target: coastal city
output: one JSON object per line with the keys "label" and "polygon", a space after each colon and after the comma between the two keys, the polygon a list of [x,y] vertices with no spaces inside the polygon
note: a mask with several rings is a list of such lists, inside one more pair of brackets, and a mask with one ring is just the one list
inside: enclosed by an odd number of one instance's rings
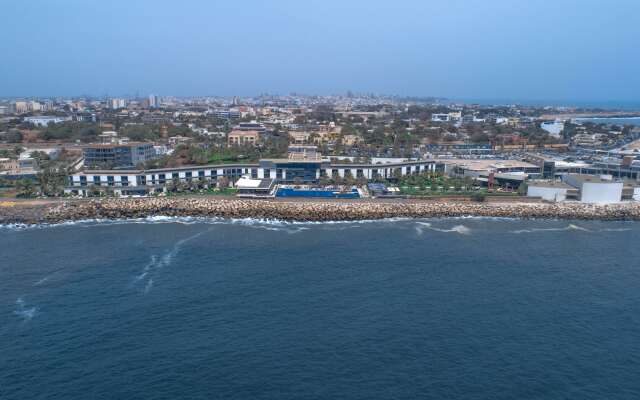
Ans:
{"label": "coastal city", "polygon": [[488,198],[537,200],[547,202],[605,204],[640,201],[640,113],[629,110],[547,106],[473,104],[436,98],[410,98],[349,93],[327,97],[294,94],[282,96],[264,94],[256,97],[205,97],[183,98],[153,95],[116,98],[16,98],[0,100],[0,196],[7,198],[107,198],[209,195],[250,198],[301,198],[466,199],[482,203]]}
{"label": "coastal city", "polygon": [[2,2],[0,30],[0,297],[0,400],[64,399],[197,400],[365,400],[640,399],[640,147],[639,0],[472,1],[468,0],[174,1],[150,0],[34,0]]}

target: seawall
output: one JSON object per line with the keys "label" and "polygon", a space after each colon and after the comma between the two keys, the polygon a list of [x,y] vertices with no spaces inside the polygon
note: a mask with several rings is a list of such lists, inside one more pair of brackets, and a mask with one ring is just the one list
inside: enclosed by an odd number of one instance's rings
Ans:
{"label": "seawall", "polygon": [[190,198],[170,198],[107,199],[80,201],[60,201],[34,207],[16,205],[11,207],[0,207],[0,223],[51,223],[87,219],[112,219],[141,218],[160,215],[171,216],[276,219],[290,221],[326,221],[395,218],[455,217],[468,216],[552,219],[625,220],[640,220],[640,204],[632,203],[605,205],[592,205],[577,203],[558,203],[498,202],[476,203],[472,202],[394,201],[292,201],[225,199],[214,197]]}

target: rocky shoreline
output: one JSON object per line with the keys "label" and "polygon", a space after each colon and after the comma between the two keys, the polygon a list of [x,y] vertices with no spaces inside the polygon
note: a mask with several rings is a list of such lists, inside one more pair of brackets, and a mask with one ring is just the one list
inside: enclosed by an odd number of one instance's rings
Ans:
{"label": "rocky shoreline", "polygon": [[465,216],[518,218],[527,219],[620,220],[640,220],[640,204],[632,203],[609,205],[592,205],[577,203],[560,203],[494,202],[478,203],[462,201],[307,201],[247,200],[243,199],[203,197],[199,198],[169,198],[109,199],[74,201],[59,201],[35,205],[15,204],[0,207],[0,224],[26,224],[57,223],[89,219],[120,219],[143,218],[153,216],[243,218],[269,219],[289,221],[340,221],[394,218],[461,217]]}

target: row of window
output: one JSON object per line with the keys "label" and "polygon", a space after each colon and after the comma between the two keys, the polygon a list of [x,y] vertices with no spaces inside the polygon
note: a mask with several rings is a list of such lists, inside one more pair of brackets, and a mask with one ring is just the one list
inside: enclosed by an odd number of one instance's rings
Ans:
{"label": "row of window", "polygon": [[[172,172],[169,178],[166,174],[155,174],[151,175],[151,184],[155,185],[158,184],[162,185],[166,183],[168,179],[173,180],[178,180],[183,179],[190,182],[193,178],[206,179],[205,170],[198,170],[194,177],[194,171],[185,171],[184,178],[180,178],[179,172]],[[308,180],[315,179],[315,170],[295,170],[278,168],[276,171],[276,179],[287,179],[299,176]],[[258,178],[258,168],[229,168],[223,170],[223,175],[232,178],[237,178],[246,174],[250,174],[252,178]],[[89,184],[102,187],[103,183],[100,176],[94,175],[89,182],[88,177],[83,175],[79,177],[80,186],[88,186]],[[147,184],[146,175],[138,175],[135,178],[135,186],[143,186]],[[119,186],[130,186],[129,176],[121,175]],[[428,165],[423,167],[419,166],[411,167],[411,172],[416,174],[429,169]],[[380,177],[385,170],[371,169],[371,178]],[[107,176],[106,186],[116,186],[115,176]],[[356,169],[356,178],[364,178],[365,176],[363,169]],[[210,179],[214,180],[217,179],[217,170],[211,170]],[[331,172],[332,177],[339,177],[339,169],[332,169]],[[271,169],[264,169],[264,177],[270,177]],[[320,176],[327,176],[327,169],[320,169]],[[396,174],[401,173],[401,168],[395,168]],[[350,169],[345,169],[345,174],[352,174]],[[71,177],[70,177],[70,185],[75,185]]]}

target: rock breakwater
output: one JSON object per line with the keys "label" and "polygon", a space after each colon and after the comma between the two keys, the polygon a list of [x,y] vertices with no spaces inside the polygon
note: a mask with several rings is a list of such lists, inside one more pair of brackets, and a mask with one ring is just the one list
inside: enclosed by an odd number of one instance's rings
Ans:
{"label": "rock breakwater", "polygon": [[246,218],[273,219],[291,221],[318,221],[363,220],[391,218],[460,217],[465,216],[555,219],[596,220],[640,220],[640,204],[632,203],[608,205],[592,205],[577,203],[493,203],[408,201],[292,201],[203,198],[184,198],[105,199],[95,200],[59,202],[40,208],[38,212],[31,210],[22,216],[20,207],[11,207],[0,210],[0,223],[52,223],[88,219],[113,219],[142,218],[152,216]]}

